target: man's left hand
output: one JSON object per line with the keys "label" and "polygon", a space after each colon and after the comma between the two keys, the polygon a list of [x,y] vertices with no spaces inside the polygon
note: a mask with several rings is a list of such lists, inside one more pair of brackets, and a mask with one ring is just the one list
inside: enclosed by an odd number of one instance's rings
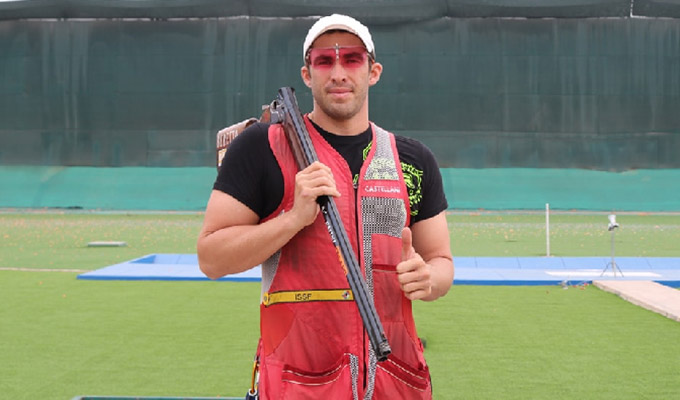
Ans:
{"label": "man's left hand", "polygon": [[415,250],[412,245],[412,234],[409,228],[402,229],[402,260],[396,267],[399,282],[402,290],[407,298],[411,300],[423,299],[432,293],[431,268]]}

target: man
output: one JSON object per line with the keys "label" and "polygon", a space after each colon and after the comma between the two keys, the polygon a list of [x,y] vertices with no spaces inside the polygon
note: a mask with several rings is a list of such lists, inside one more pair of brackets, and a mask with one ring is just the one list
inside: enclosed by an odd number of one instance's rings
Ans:
{"label": "man", "polygon": [[[437,165],[431,152],[416,140],[395,136],[371,123],[368,116],[368,89],[379,81],[383,67],[375,59],[375,49],[368,29],[353,18],[335,14],[318,20],[310,29],[303,45],[302,80],[313,91],[313,110],[304,119],[320,160],[299,172],[280,125],[255,124],[244,131],[229,147],[207,206],[204,225],[197,243],[200,268],[210,279],[241,272],[262,263],[261,341],[258,350],[261,398],[312,399],[431,399],[430,377],[411,312],[411,300],[434,300],[446,294],[453,282],[453,266],[445,211],[447,206]],[[334,197],[349,237],[356,252],[393,352],[386,361],[378,362],[369,345],[358,311],[315,199],[323,195]]]}

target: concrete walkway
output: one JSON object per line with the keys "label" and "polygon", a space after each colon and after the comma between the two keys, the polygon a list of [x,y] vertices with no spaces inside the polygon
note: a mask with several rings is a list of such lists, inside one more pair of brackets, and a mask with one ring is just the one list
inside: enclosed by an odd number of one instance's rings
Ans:
{"label": "concrete walkway", "polygon": [[675,289],[652,281],[594,280],[593,284],[597,287],[608,292],[613,293],[634,304],[647,309],[658,313],[673,320],[680,322],[680,290]]}

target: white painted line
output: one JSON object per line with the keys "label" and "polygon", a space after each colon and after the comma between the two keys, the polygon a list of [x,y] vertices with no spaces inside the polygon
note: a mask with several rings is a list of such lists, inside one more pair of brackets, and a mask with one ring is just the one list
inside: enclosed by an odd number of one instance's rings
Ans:
{"label": "white painted line", "polygon": [[90,242],[86,245],[89,247],[123,247],[127,246],[127,243],[123,241],[92,241],[94,242]]}
{"label": "white painted line", "polygon": [[[577,270],[567,271],[562,270],[558,271],[545,271],[545,273],[552,276],[565,277],[621,277],[621,271],[615,274],[611,271],[606,271],[603,275],[602,270]],[[659,278],[663,276],[656,273],[640,271],[623,271],[623,277],[632,277]]]}
{"label": "white painted line", "polygon": [[4,267],[0,267],[0,271],[9,271],[32,272],[76,272],[81,273],[86,272],[90,272],[90,270],[76,269],[58,269],[36,268],[24,268]]}

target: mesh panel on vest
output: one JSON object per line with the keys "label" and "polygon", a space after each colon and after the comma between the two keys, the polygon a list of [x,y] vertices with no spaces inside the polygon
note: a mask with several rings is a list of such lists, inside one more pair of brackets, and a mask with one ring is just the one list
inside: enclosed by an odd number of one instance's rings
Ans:
{"label": "mesh panel on vest", "polygon": [[389,133],[377,126],[373,124],[375,130],[376,150],[374,157],[366,170],[366,173],[364,177],[367,180],[399,180],[398,172],[394,165],[394,159]]}
{"label": "mesh panel on vest", "polygon": [[[366,271],[366,281],[371,295],[373,296],[374,292],[372,248],[372,240],[373,234],[383,234],[395,237],[401,237],[401,232],[406,220],[405,202],[401,199],[393,198],[362,197],[361,202],[361,211],[363,222],[363,239],[364,259]],[[373,348],[370,348],[369,356],[368,377],[368,384],[365,399],[371,399],[375,382],[375,375],[377,364],[377,360]]]}
{"label": "mesh panel on vest", "polygon": [[262,263],[261,297],[260,298],[261,300],[264,293],[268,292],[274,279],[278,267],[281,254],[281,250],[279,250]]}
{"label": "mesh panel on vest", "polygon": [[367,281],[371,295],[373,292],[372,263],[372,234],[383,234],[398,238],[400,238],[406,219],[405,205],[403,199],[393,198],[367,197],[362,197],[361,202],[361,211],[363,223],[363,233],[364,257],[367,277]]}
{"label": "mesh panel on vest", "polygon": [[373,396],[375,389],[375,378],[377,367],[377,358],[374,351],[373,347],[369,347],[369,354],[368,377],[369,377],[367,386],[364,397],[364,400],[371,400]]}
{"label": "mesh panel on vest", "polygon": [[[363,237],[363,257],[366,274],[366,281],[370,294],[374,295],[372,240],[374,234],[382,234],[399,238],[406,221],[406,206],[401,198],[367,197],[362,197],[360,202],[361,210]],[[363,180],[400,180],[391,143],[389,133],[373,124],[375,135],[375,153],[366,170]],[[374,350],[369,347],[368,383],[364,399],[372,399],[374,391],[377,360]]]}
{"label": "mesh panel on vest", "polygon": [[359,400],[358,391],[359,369],[359,361],[357,356],[353,354],[349,354],[349,361],[351,377],[352,392],[354,400]]}

